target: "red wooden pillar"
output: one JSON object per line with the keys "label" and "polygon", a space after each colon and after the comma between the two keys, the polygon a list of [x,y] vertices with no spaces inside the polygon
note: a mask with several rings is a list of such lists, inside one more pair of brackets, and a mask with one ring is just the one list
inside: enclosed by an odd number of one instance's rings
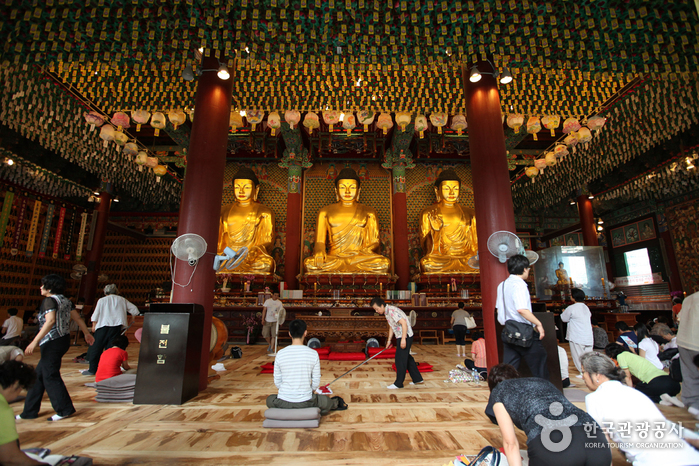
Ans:
{"label": "red wooden pillar", "polygon": [[100,271],[100,265],[103,252],[112,197],[112,188],[110,183],[103,183],[102,190],[97,199],[99,203],[93,214],[97,216],[94,233],[92,237],[92,248],[86,253],[85,265],[88,269],[82,280],[79,292],[79,297],[84,297],[86,306],[94,306],[97,289],[98,278]]}
{"label": "red wooden pillar", "polygon": [[284,279],[287,289],[298,289],[297,278],[300,267],[300,253],[302,246],[301,233],[302,191],[302,182],[303,168],[299,165],[294,164],[288,167],[288,184],[287,207],[286,233],[285,256],[285,270]]}
{"label": "red wooden pillar", "polygon": [[584,194],[577,197],[577,202],[583,237],[583,246],[598,246],[598,242],[596,230],[596,224],[594,218],[592,203],[587,194]]}
{"label": "red wooden pillar", "polygon": [[407,290],[410,279],[409,266],[409,247],[407,233],[407,199],[405,191],[405,164],[398,164],[393,167],[393,250],[394,272],[398,277],[396,284],[396,288],[400,290]]}
{"label": "red wooden pillar", "polygon": [[[469,117],[469,141],[479,249],[480,276],[483,316],[486,344],[487,363],[489,368],[499,363],[498,346],[495,323],[495,311],[497,285],[509,276],[505,264],[501,264],[487,249],[487,240],[494,232],[502,230],[516,232],[513,206],[508,169],[499,95],[495,78],[491,75],[483,74],[480,82],[472,83],[469,79],[470,69],[465,64],[462,68],[467,113]],[[476,64],[481,72],[492,72],[492,66],[487,62],[480,62]]]}
{"label": "red wooden pillar", "polygon": [[[207,253],[200,259],[194,275],[190,277],[193,270],[186,261],[176,260],[175,282],[181,284],[189,284],[185,287],[173,284],[172,303],[200,303],[205,308],[205,318],[201,361],[199,390],[205,390],[208,382],[209,352],[215,281],[213,262],[216,253],[223,187],[223,178],[226,158],[233,78],[231,69],[231,78],[227,80],[220,79],[215,71],[206,71],[198,78],[195,107],[195,118],[192,126],[188,156],[188,162],[179,214],[178,236],[188,233],[198,234],[207,242]],[[219,68],[218,59],[211,57],[205,57],[202,62],[202,70],[215,70]]]}

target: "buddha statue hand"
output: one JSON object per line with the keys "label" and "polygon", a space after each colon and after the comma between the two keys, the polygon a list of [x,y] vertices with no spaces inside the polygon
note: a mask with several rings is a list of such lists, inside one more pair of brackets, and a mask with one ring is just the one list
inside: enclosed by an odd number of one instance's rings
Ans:
{"label": "buddha statue hand", "polygon": [[428,214],[428,218],[430,223],[431,228],[434,230],[440,230],[443,226],[443,218],[442,220],[440,213],[435,210]]}
{"label": "buddha statue hand", "polygon": [[315,252],[313,257],[314,257],[315,266],[319,268],[323,266],[326,262],[327,260],[326,253],[323,251],[317,251],[319,252]]}
{"label": "buddha statue hand", "polygon": [[214,270],[218,272],[222,271],[223,269],[232,270],[242,263],[247,257],[249,251],[247,247],[242,247],[235,251],[231,247],[226,247],[224,250],[222,255],[216,255],[214,262]]}

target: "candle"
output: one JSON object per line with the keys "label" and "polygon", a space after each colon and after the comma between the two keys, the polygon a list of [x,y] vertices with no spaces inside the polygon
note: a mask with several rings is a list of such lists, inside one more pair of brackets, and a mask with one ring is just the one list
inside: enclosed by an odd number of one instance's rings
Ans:
{"label": "candle", "polygon": [[450,286],[451,285],[447,284],[447,293],[451,292],[450,291]]}
{"label": "candle", "polygon": [[379,283],[380,289],[381,293],[382,291],[382,283]]}
{"label": "candle", "polygon": [[573,280],[572,278],[568,279],[570,280],[570,285],[571,287],[574,286]]}
{"label": "candle", "polygon": [[317,291],[317,283],[318,282],[314,283],[314,291],[318,292]]}

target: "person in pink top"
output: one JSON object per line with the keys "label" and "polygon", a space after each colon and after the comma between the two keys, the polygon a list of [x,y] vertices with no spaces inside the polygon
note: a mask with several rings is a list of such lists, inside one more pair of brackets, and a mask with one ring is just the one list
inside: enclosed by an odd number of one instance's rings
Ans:
{"label": "person in pink top", "polygon": [[471,371],[475,368],[482,376],[487,377],[486,347],[483,332],[477,331],[472,333],[472,339],[471,354],[473,359],[464,359],[464,366],[456,365],[458,369]]}

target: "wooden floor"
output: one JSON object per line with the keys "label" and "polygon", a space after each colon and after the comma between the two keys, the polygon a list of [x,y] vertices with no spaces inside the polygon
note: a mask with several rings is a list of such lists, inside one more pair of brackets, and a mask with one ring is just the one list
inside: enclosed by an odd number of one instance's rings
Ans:
{"label": "wooden floor", "polygon": [[[482,414],[488,398],[487,384],[483,383],[478,387],[446,382],[449,370],[459,363],[454,346],[414,345],[416,361],[435,365],[435,372],[425,374],[425,385],[409,386],[400,390],[387,390],[386,386],[393,382],[392,360],[373,360],[331,386],[335,394],[343,397],[349,405],[349,410],[331,413],[323,418],[318,429],[262,429],[265,397],[276,392],[271,374],[259,374],[259,366],[274,359],[265,355],[266,346],[243,346],[243,358],[226,360],[227,371],[204,392],[183,406],[135,406],[129,403],[98,403],[93,401],[95,390],[83,385],[92,379],[78,374],[86,365],[69,362],[87,347],[73,347],[65,357],[62,372],[77,410],[77,415],[58,422],[49,422],[45,419],[54,413],[46,397],[38,420],[18,420],[17,425],[22,447],[47,447],[54,453],[90,456],[99,464],[149,464],[266,465],[272,461],[288,465],[328,464],[339,465],[443,465],[459,454],[474,454],[487,444],[502,447],[499,429]],[[322,383],[328,383],[357,363],[322,361]],[[684,409],[660,407],[670,419],[683,421],[685,427],[695,428],[694,420]],[[571,361],[571,379],[578,388],[585,389],[574,368]],[[138,345],[128,347],[131,362],[137,362]],[[617,450],[614,454],[614,466],[627,464]],[[518,431],[521,447],[525,448],[525,435]],[[39,356],[31,355],[26,361],[35,365]],[[16,414],[21,412],[21,402],[12,405]],[[585,403],[575,403],[583,409]]]}

